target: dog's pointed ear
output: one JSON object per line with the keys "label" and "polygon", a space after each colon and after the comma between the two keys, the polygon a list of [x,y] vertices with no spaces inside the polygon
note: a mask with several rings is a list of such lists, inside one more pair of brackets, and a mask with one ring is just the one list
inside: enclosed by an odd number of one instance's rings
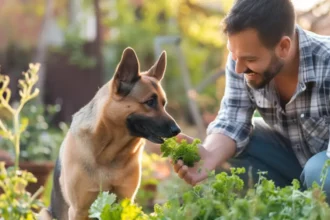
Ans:
{"label": "dog's pointed ear", "polygon": [[116,93],[120,95],[125,96],[130,92],[134,85],[140,78],[139,69],[140,67],[138,59],[134,49],[127,47],[123,52],[121,60],[116,69],[114,77],[114,84],[116,88],[115,89]]}
{"label": "dog's pointed ear", "polygon": [[157,61],[148,71],[148,75],[154,77],[159,81],[161,81],[163,78],[166,70],[167,60],[167,56],[166,51],[163,51],[159,57]]}

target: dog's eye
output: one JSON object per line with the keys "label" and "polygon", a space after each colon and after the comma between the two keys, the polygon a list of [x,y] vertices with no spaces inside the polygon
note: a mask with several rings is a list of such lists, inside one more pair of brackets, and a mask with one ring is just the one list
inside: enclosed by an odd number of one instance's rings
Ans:
{"label": "dog's eye", "polygon": [[143,104],[145,104],[150,107],[152,108],[156,107],[157,103],[157,101],[156,97],[152,97],[152,98],[148,100]]}

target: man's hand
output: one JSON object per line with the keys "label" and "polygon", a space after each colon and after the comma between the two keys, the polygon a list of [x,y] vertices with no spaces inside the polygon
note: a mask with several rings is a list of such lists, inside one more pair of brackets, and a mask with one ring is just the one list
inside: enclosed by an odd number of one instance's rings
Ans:
{"label": "man's hand", "polygon": [[[201,160],[197,163],[195,163],[194,167],[190,167],[190,169],[188,166],[184,165],[182,160],[178,160],[176,164],[174,164],[174,169],[178,176],[184,180],[189,184],[193,185],[193,186],[199,182],[207,178],[208,174],[208,170],[209,172],[212,167],[207,167],[205,162],[207,162],[206,157],[207,159],[207,152],[201,144],[199,147],[199,154],[201,158]],[[193,142],[193,138],[181,133],[177,137],[178,142],[182,142],[180,141],[184,139],[188,142],[186,143],[191,143]]]}
{"label": "man's hand", "polygon": [[[173,165],[174,169],[178,176],[184,180],[189,184],[193,185],[193,186],[207,178],[209,172],[213,170],[218,166],[224,166],[227,160],[234,155],[236,149],[236,145],[234,141],[228,137],[224,135],[220,134],[212,134],[207,137],[202,145],[199,145],[199,153],[201,160],[197,163],[195,163],[194,167],[189,168],[188,166],[184,165],[182,160],[178,160],[176,164]],[[182,133],[176,136],[179,143],[184,139],[189,143],[193,143],[191,142],[195,139]]]}

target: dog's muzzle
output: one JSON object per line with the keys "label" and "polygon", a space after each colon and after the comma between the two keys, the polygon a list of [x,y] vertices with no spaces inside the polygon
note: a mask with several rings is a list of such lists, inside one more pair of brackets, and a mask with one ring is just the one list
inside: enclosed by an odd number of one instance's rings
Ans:
{"label": "dog's muzzle", "polygon": [[181,132],[179,127],[174,120],[169,118],[149,117],[143,115],[137,114],[131,114],[127,119],[126,124],[129,131],[132,136],[142,137],[147,139],[155,143],[160,144],[164,142],[164,138],[169,138],[175,136]]}

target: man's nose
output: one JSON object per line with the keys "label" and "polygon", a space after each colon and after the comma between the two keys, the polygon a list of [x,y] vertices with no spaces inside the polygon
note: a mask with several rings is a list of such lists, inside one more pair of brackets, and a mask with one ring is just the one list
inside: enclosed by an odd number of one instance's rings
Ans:
{"label": "man's nose", "polygon": [[241,62],[238,58],[236,61],[235,72],[239,74],[244,72],[247,68],[242,62],[242,60]]}

